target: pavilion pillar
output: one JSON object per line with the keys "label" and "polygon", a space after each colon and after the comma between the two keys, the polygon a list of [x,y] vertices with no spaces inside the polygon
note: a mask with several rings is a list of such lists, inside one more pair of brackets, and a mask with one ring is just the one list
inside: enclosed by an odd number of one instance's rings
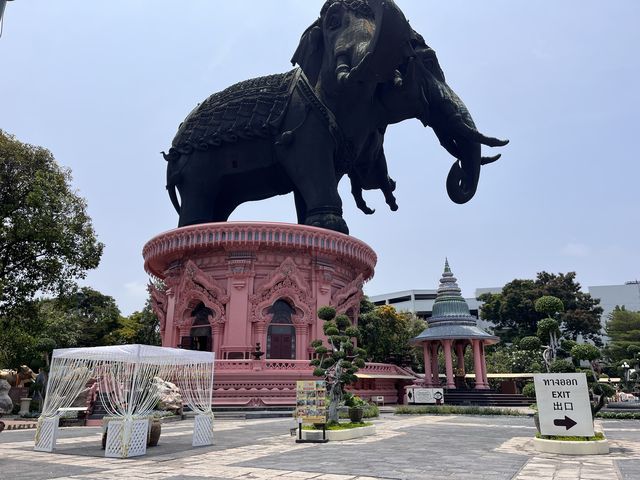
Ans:
{"label": "pavilion pillar", "polygon": [[442,340],[444,352],[445,359],[446,377],[446,387],[449,388],[454,389],[455,385],[453,373],[453,367],[451,350],[452,344],[452,340],[446,339]]}
{"label": "pavilion pillar", "polygon": [[440,386],[439,368],[438,361],[438,341],[432,341],[431,344],[431,362],[432,382],[434,386]]}
{"label": "pavilion pillar", "polygon": [[427,387],[431,387],[433,384],[431,366],[432,365],[431,360],[431,356],[430,351],[431,347],[430,342],[423,342],[424,376],[424,382]]}
{"label": "pavilion pillar", "polygon": [[458,340],[455,344],[456,355],[457,357],[457,369],[459,373],[460,371],[463,378],[466,373],[465,371],[464,356],[464,340]]}
{"label": "pavilion pillar", "polygon": [[483,381],[485,389],[489,389],[490,388],[488,380],[486,362],[485,351],[484,347],[484,343],[481,339],[480,343],[481,357],[481,364],[483,375]]}
{"label": "pavilion pillar", "polygon": [[485,375],[483,367],[483,360],[481,348],[481,340],[473,339],[472,341],[474,360],[475,387],[475,389],[488,389],[487,385],[485,382]]}

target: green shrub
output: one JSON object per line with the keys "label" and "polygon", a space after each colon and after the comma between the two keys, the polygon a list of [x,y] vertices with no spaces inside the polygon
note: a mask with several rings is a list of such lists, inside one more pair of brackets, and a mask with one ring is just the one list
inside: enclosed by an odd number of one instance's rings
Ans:
{"label": "green shrub", "polygon": [[[357,423],[352,423],[345,423],[329,424],[325,426],[326,430],[343,430],[363,427],[372,425],[374,424],[369,422]],[[307,425],[303,426],[303,430],[322,430],[322,427],[318,428],[313,425]]]}
{"label": "green shrub", "polygon": [[522,394],[527,397],[534,398],[535,398],[536,394],[535,393],[535,387],[534,383],[528,383],[523,387],[522,392]]}
{"label": "green shrub", "polygon": [[601,353],[599,349],[593,345],[589,344],[579,344],[581,345],[576,345],[571,348],[571,355],[574,359],[578,360],[582,360],[593,361],[601,357]]}
{"label": "green shrub", "polygon": [[597,418],[612,419],[629,419],[640,420],[640,412],[619,412],[599,411],[596,415]]}
{"label": "green shrub", "polygon": [[550,373],[572,373],[576,372],[576,368],[574,364],[567,360],[557,360],[550,364]]}
{"label": "green shrub", "polygon": [[466,415],[497,415],[520,416],[525,416],[526,414],[514,409],[481,407],[475,406],[428,405],[426,406],[400,406],[395,409],[395,414],[422,415],[426,414],[447,415],[455,414]]}
{"label": "green shrub", "polygon": [[534,336],[528,336],[521,339],[518,344],[519,348],[526,351],[535,351],[540,350],[542,345],[541,341],[538,337]]}
{"label": "green shrub", "polygon": [[573,436],[566,436],[544,435],[539,434],[541,433],[536,433],[536,438],[539,438],[547,440],[570,441],[582,442],[585,441],[596,441],[605,439],[603,432],[595,432],[595,434],[593,437]]}
{"label": "green shrub", "polygon": [[336,311],[335,308],[327,306],[322,306],[324,307],[319,308],[317,312],[318,317],[323,320],[326,321],[332,320],[336,315]]}
{"label": "green shrub", "polygon": [[544,314],[550,317],[557,313],[564,312],[564,306],[562,300],[554,296],[546,295],[537,299],[534,304],[534,307],[537,312]]}

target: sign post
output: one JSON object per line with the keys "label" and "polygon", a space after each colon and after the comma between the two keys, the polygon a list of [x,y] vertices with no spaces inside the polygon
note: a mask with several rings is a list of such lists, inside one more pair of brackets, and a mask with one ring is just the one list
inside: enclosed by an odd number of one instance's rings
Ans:
{"label": "sign post", "polygon": [[540,431],[541,435],[566,436],[581,436],[590,437],[594,436],[593,421],[586,377],[585,373],[555,373],[553,374],[534,374],[534,380],[540,424]]}
{"label": "sign post", "polygon": [[[326,437],[326,385],[325,381],[297,381],[296,390],[296,415],[298,422],[298,438],[295,442],[300,443],[308,442],[313,443],[325,443],[329,440]],[[302,428],[303,424],[323,424],[322,439],[316,439],[302,440]]]}

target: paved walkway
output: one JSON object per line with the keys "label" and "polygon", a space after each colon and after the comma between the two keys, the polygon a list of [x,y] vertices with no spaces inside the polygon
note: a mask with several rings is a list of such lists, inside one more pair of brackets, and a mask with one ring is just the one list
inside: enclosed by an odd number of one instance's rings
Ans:
{"label": "paved walkway", "polygon": [[0,480],[25,480],[55,479],[196,480],[265,479],[362,480],[490,479],[539,480],[640,480],[640,421],[603,421],[605,431],[612,444],[612,453],[604,456],[572,457],[537,453],[531,444],[534,431],[531,419],[526,417],[418,416],[385,416],[375,422],[378,434],[347,442],[331,442],[327,444],[296,444],[288,432],[291,421],[279,419],[217,421],[215,446],[192,449],[191,444],[192,421],[164,424],[159,446],[148,450],[147,456],[123,460],[104,458],[100,446],[100,428],[61,428],[56,455],[33,451],[33,431],[6,431],[0,434]]}

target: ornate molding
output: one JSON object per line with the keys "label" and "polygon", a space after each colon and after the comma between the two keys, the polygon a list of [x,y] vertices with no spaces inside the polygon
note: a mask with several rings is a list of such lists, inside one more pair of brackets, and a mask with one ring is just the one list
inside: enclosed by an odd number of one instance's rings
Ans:
{"label": "ornate molding", "polygon": [[353,308],[356,316],[359,314],[360,302],[363,296],[362,288],[364,283],[364,279],[362,274],[359,274],[353,281],[346,285],[344,287],[334,294],[332,303],[338,313],[346,313],[348,310]]}
{"label": "ornate molding", "polygon": [[152,282],[149,282],[147,289],[150,295],[151,305],[153,311],[159,319],[160,326],[160,330],[163,331],[165,330],[167,310],[168,304],[168,300],[166,292],[157,288]]}
{"label": "ornate molding", "polygon": [[309,295],[310,289],[302,274],[291,257],[287,257],[272,274],[264,285],[259,289],[259,293],[250,296],[250,322],[264,324],[268,323],[265,314],[265,310],[274,304],[276,300],[281,299],[289,300],[293,305],[296,311],[292,319],[295,324],[311,324],[314,318],[313,313],[314,298]]}
{"label": "ornate molding", "polygon": [[213,317],[210,321],[211,325],[226,322],[225,309],[225,304],[229,302],[229,297],[224,289],[218,286],[212,278],[200,269],[192,260],[188,260],[183,269],[177,285],[174,289],[178,296],[175,309],[176,317],[176,322],[178,326],[185,326],[188,318],[187,312],[195,307],[197,303],[202,302],[207,308],[211,309],[214,313]]}

